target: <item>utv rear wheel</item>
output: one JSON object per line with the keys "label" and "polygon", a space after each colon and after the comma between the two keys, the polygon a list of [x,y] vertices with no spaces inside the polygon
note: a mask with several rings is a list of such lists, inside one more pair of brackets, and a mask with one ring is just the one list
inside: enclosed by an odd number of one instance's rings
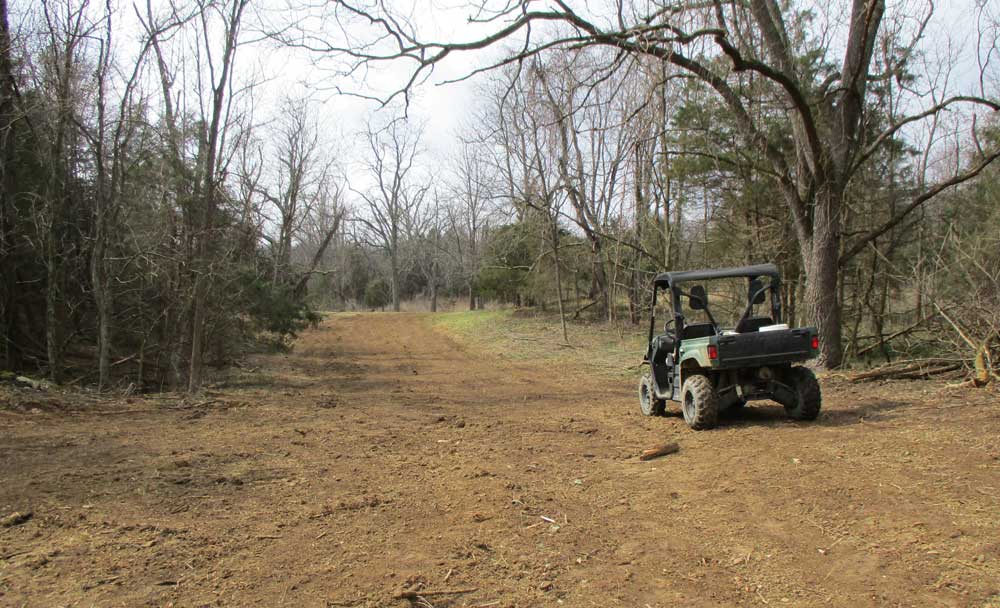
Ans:
{"label": "utv rear wheel", "polygon": [[711,381],[708,377],[701,375],[691,375],[684,381],[682,392],[682,409],[685,422],[693,429],[698,430],[709,429],[716,426],[719,412],[719,400]]}
{"label": "utv rear wheel", "polygon": [[819,414],[821,407],[821,392],[819,384],[814,374],[810,369],[803,367],[793,367],[789,372],[787,379],[795,398],[793,402],[783,404],[789,416],[797,420],[815,420]]}
{"label": "utv rear wheel", "polygon": [[665,408],[665,401],[655,397],[651,376],[647,375],[643,375],[639,383],[640,407],[641,413],[646,416],[658,416],[663,415]]}

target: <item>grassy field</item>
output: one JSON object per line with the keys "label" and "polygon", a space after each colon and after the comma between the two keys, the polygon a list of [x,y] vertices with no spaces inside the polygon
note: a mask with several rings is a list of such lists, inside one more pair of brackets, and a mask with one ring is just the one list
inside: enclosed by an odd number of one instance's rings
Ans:
{"label": "grassy field", "polygon": [[509,310],[445,312],[429,318],[434,327],[451,334],[462,342],[512,361],[527,361],[588,370],[588,373],[611,377],[636,378],[646,339],[644,328],[627,325],[623,327],[604,323],[573,322],[568,325],[569,344],[564,343],[558,316],[553,314],[525,314]]}

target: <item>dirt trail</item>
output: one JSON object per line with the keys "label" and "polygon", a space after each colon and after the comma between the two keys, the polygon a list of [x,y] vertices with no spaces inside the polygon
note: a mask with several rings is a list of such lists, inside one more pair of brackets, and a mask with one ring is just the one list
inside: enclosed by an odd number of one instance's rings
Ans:
{"label": "dirt trail", "polygon": [[[879,387],[826,383],[824,413],[818,423],[790,423],[778,406],[753,407],[711,432],[693,433],[676,414],[654,419],[638,416],[633,387],[554,367],[508,363],[483,350],[470,350],[431,328],[426,315],[336,315],[301,338],[292,354],[259,358],[260,371],[191,405],[168,400],[60,408],[43,401],[0,409],[0,516],[31,509],[31,520],[0,530],[0,606],[408,606],[409,600],[393,598],[403,590],[474,590],[462,594],[426,596],[431,606],[605,606],[834,605],[1000,606],[1000,409],[989,392],[943,392],[926,383],[897,383]],[[643,448],[670,440],[680,442],[681,452],[646,463],[635,458]]]}

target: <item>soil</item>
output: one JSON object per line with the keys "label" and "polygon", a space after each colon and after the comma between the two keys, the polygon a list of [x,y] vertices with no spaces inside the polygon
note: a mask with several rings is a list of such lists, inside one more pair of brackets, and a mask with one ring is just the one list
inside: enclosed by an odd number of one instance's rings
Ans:
{"label": "soil", "polygon": [[[258,357],[231,382],[196,398],[102,398],[52,391],[7,390],[0,412],[0,518],[20,514],[0,526],[0,605],[9,606],[585,606],[644,607],[746,605],[843,606],[1000,606],[1000,406],[995,393],[922,382],[855,384],[823,377],[824,410],[817,422],[791,422],[778,404],[762,403],[722,417],[720,429],[689,431],[673,403],[664,418],[639,415],[636,385],[589,375],[583,370],[505,359],[502,352],[469,347],[433,327],[425,314],[333,315],[299,340],[291,353]],[[637,459],[643,449],[677,441],[680,451],[645,463]]]}

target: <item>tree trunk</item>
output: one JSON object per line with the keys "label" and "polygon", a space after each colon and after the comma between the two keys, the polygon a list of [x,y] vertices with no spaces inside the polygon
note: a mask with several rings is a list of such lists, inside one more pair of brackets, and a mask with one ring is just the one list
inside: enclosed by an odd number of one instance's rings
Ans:
{"label": "tree trunk", "polygon": [[111,303],[106,258],[106,244],[107,236],[103,224],[105,220],[102,206],[99,202],[96,219],[97,225],[94,245],[91,261],[91,272],[93,295],[97,311],[98,333],[98,390],[102,390],[108,385],[110,370],[111,316]]}
{"label": "tree trunk", "polygon": [[[200,387],[204,346],[203,342],[206,316],[206,282],[200,274],[195,279],[191,310],[190,355],[189,359],[188,392],[196,392]],[[208,264],[204,264],[202,268],[207,268]]]}
{"label": "tree trunk", "polygon": [[436,280],[431,280],[431,297],[430,312],[435,313],[437,312],[437,301],[438,295],[437,284]]}
{"label": "tree trunk", "polygon": [[61,319],[63,275],[62,243],[65,201],[65,174],[63,163],[64,129],[60,124],[52,150],[47,198],[49,209],[49,222],[46,238],[45,260],[46,270],[46,349],[50,380],[55,383],[60,383],[62,372],[62,326]]}
{"label": "tree trunk", "polygon": [[820,342],[819,366],[828,369],[839,367],[843,360],[841,334],[841,303],[838,297],[839,255],[840,245],[840,210],[841,196],[835,193],[825,192],[816,196],[812,238],[802,246],[804,264],[806,272],[805,306],[817,328]]}
{"label": "tree trunk", "polygon": [[49,370],[49,377],[52,382],[57,383],[61,381],[62,364],[61,349],[61,327],[59,309],[60,304],[61,266],[56,244],[58,236],[55,227],[56,219],[52,217],[53,226],[49,230],[46,259],[47,268],[46,279],[46,347]]}
{"label": "tree trunk", "polygon": [[599,311],[605,319],[610,321],[612,317],[609,283],[603,260],[602,244],[599,236],[595,233],[588,232],[588,237],[591,243],[592,263],[594,281],[592,297],[600,302],[601,311]]}
{"label": "tree trunk", "polygon": [[561,276],[560,261],[558,253],[559,247],[559,239],[558,226],[554,217],[552,220],[553,227],[551,232],[553,260],[554,260],[556,280],[556,288],[561,327],[565,344],[569,344],[565,312],[564,309],[562,285],[561,284]]}
{"label": "tree trunk", "polygon": [[395,313],[400,311],[399,278],[398,258],[396,252],[394,251],[390,254],[391,272],[390,283],[391,291],[392,309]]}

